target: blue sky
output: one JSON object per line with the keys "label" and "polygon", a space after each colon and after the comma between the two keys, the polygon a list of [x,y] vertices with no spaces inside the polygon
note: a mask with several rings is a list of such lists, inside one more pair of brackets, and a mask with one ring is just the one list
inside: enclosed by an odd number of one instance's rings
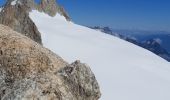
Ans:
{"label": "blue sky", "polygon": [[[71,17],[72,19],[75,23],[87,26],[108,26],[117,29],[132,29],[153,30],[159,30],[170,31],[170,0],[58,0],[59,3],[64,6],[64,7]],[[4,0],[0,0],[0,4],[2,1]]]}
{"label": "blue sky", "polygon": [[76,23],[81,24],[88,26],[93,26],[97,25],[104,26],[109,26],[113,28],[120,29],[135,29],[154,30],[161,30],[170,31],[170,0],[58,0],[60,4],[62,4]]}

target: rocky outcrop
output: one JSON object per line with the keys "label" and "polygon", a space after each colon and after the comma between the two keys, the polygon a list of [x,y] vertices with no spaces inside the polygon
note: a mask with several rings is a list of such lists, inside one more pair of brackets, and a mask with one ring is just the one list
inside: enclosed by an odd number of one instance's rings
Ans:
{"label": "rocky outcrop", "polygon": [[7,2],[0,13],[0,24],[2,24],[10,27],[14,30],[30,38],[40,44],[42,44],[41,37],[41,35],[33,21],[31,20],[29,16],[29,12],[31,8],[29,6],[31,5],[32,7],[34,3],[30,1],[33,1],[31,0],[26,1],[28,0],[15,0],[15,3],[14,0],[8,0]]}
{"label": "rocky outcrop", "polygon": [[40,44],[42,44],[41,35],[33,21],[31,20],[29,16],[29,12],[32,10],[38,10],[47,14],[51,16],[55,16],[57,12],[64,16],[69,22],[70,20],[70,19],[68,15],[64,10],[64,8],[63,8],[56,3],[56,0],[41,0],[41,3],[39,4],[35,3],[34,0],[7,0],[7,2],[3,7],[2,11],[0,13],[0,24],[2,24],[10,27],[14,30],[30,38]]}
{"label": "rocky outcrop", "polygon": [[46,13],[51,16],[55,16],[57,12],[58,13],[62,15],[69,21],[70,21],[70,17],[69,16],[66,12],[63,7],[57,4],[56,0],[41,0],[40,4],[38,4],[38,10],[41,11],[42,11]]}
{"label": "rocky outcrop", "polygon": [[0,100],[98,100],[100,97],[100,92],[99,87],[94,75],[88,66],[77,61],[71,64],[69,64],[60,57],[56,55],[47,49],[23,35],[14,31],[8,27],[0,25]]}
{"label": "rocky outcrop", "polygon": [[79,100],[97,100],[99,99],[101,94],[100,93],[99,87],[94,75],[90,69],[90,67],[88,67],[88,65],[80,63],[80,61],[75,61],[75,62],[61,69],[57,72],[60,76],[62,76],[63,79],[65,83],[66,84],[72,89],[70,89],[73,94],[76,95],[78,94],[79,96],[75,97]]}

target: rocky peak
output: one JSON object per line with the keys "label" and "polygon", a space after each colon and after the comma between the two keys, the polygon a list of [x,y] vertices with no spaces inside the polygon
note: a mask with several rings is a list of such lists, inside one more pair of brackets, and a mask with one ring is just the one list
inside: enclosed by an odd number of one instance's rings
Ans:
{"label": "rocky peak", "polygon": [[57,0],[41,0],[39,4],[35,3],[35,1],[33,0],[8,0],[7,3],[7,5],[14,5],[12,6],[17,5],[23,5],[28,8],[30,8],[30,10],[38,10],[47,14],[51,16],[55,16],[57,12],[58,13],[62,15],[69,21],[70,21],[70,18],[62,6],[59,5],[56,1]]}
{"label": "rocky peak", "polygon": [[29,16],[29,12],[32,10],[37,10],[41,12],[43,12],[51,16],[55,16],[57,12],[64,16],[67,20],[71,20],[70,19],[68,15],[61,6],[59,6],[56,2],[56,0],[40,0],[42,1],[38,4],[33,0],[7,0],[6,4],[4,5],[2,10],[0,12],[0,24],[2,24],[10,27],[14,30],[30,38],[40,44],[42,44],[41,35],[33,21],[31,20]]}
{"label": "rocky peak", "polygon": [[6,4],[4,5],[7,6],[16,6],[21,5],[25,7],[26,8],[30,8],[30,10],[34,8],[35,8],[36,4],[35,6],[34,0],[7,0]]}
{"label": "rocky peak", "polygon": [[55,16],[57,12],[58,13],[62,15],[69,21],[70,21],[70,18],[62,6],[59,5],[56,1],[57,0],[41,0],[40,4],[38,4],[38,10],[42,11],[46,13],[51,16]]}
{"label": "rocky peak", "polygon": [[57,13],[57,9],[58,5],[57,5],[55,0],[41,0],[40,4],[39,5],[40,9],[44,12],[52,16],[53,16]]}
{"label": "rocky peak", "polygon": [[31,0],[8,0],[6,4],[4,6],[1,12],[0,13],[0,24],[2,24],[10,27],[14,30],[30,38],[40,44],[42,44],[41,37],[41,35],[33,21],[31,20],[29,16],[29,12],[33,6],[34,4],[35,3]]}

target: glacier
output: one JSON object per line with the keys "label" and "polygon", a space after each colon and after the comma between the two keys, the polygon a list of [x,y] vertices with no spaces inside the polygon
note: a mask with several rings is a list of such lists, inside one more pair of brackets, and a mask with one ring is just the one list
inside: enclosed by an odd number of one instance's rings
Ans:
{"label": "glacier", "polygon": [[92,70],[95,74],[100,86],[102,94],[101,100],[170,100],[170,63],[161,58],[147,50],[144,49],[133,44],[120,39],[86,27],[76,24],[72,22],[68,22],[64,17],[59,14],[58,13],[55,17],[51,17],[44,13],[34,10],[28,14],[36,25],[42,36],[42,41],[44,46],[59,55],[70,63],[78,59],[90,65]]}

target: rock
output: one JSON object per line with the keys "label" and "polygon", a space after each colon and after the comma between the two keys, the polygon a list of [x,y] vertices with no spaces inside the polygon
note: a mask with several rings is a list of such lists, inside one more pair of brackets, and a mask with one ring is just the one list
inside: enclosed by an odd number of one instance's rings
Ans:
{"label": "rock", "polygon": [[57,12],[57,9],[58,5],[57,5],[55,0],[41,0],[40,4],[39,5],[40,9],[44,12],[50,15],[51,16],[55,16]]}
{"label": "rock", "polygon": [[63,60],[63,59],[42,46],[23,35],[14,31],[8,27],[0,25],[0,100],[98,100],[100,97],[100,92],[99,87],[94,75],[88,66],[77,61],[71,64],[69,64]]}
{"label": "rock", "polygon": [[56,14],[57,13],[58,13],[62,15],[69,21],[70,21],[70,18],[62,6],[61,6],[56,3],[56,0],[41,0],[40,4],[37,6],[39,6],[39,10],[44,12],[51,16],[55,16]]}
{"label": "rock", "polygon": [[0,24],[2,24],[10,27],[14,30],[30,38],[40,44],[42,44],[41,35],[33,21],[31,20],[29,16],[29,12],[31,8],[29,6],[34,4],[32,0],[20,0],[16,1],[16,4],[15,5],[11,5],[11,3],[15,0],[8,0],[4,7],[3,6],[3,10],[0,13]]}
{"label": "rock", "polygon": [[[65,85],[66,84],[71,88],[71,92],[75,95],[77,95],[78,100],[97,100],[99,99],[101,95],[98,84],[96,80],[94,75],[90,69],[90,67],[89,67],[85,64],[80,63],[80,61],[75,61],[75,62],[69,65],[67,65],[67,66],[60,70],[59,70],[58,74],[62,76],[65,81]],[[85,98],[87,99],[84,99]]]}
{"label": "rock", "polygon": [[29,16],[29,12],[33,10],[38,10],[47,14],[51,16],[55,16],[57,12],[58,13],[64,16],[69,22],[70,20],[70,19],[68,15],[65,11],[64,8],[58,5],[55,0],[41,0],[41,3],[39,4],[35,3],[34,0],[7,0],[7,2],[3,7],[2,11],[0,13],[0,24],[2,24],[10,27],[14,30],[30,38],[36,42],[40,44],[42,44],[41,35],[36,26]]}

